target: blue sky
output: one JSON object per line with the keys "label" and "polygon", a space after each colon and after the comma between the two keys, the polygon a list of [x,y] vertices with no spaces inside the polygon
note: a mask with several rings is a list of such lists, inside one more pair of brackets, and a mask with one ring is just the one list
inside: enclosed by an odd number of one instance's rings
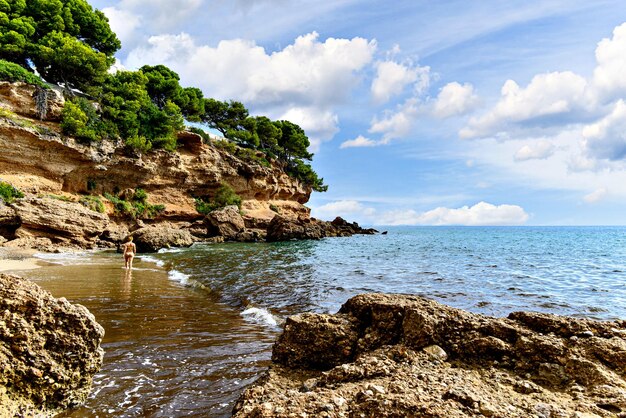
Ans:
{"label": "blue sky", "polygon": [[626,9],[622,1],[444,1],[400,0],[392,2],[373,0],[343,0],[322,2],[311,0],[123,0],[91,2],[106,13],[124,45],[118,56],[120,66],[132,70],[142,65],[164,63],[180,74],[182,84],[201,87],[207,97],[241,100],[255,113],[299,123],[311,137],[315,168],[330,187],[327,193],[314,193],[309,204],[314,216],[326,219],[339,215],[364,224],[460,225],[592,225],[625,224],[626,206]]}

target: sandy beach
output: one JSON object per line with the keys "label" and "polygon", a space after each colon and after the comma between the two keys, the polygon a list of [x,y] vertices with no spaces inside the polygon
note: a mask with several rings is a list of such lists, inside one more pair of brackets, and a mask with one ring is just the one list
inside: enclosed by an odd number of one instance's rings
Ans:
{"label": "sandy beach", "polygon": [[33,257],[35,250],[11,249],[5,247],[0,249],[0,272],[8,272],[30,270],[42,267],[45,262]]}

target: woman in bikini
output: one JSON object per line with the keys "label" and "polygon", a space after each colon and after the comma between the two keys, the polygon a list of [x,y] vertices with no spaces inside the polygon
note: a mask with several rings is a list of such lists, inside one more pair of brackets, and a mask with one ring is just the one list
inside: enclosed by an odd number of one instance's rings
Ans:
{"label": "woman in bikini", "polygon": [[132,241],[134,237],[130,236],[126,240],[126,242],[122,245],[123,249],[123,253],[125,261],[125,269],[132,269],[132,262],[134,257],[136,253],[136,245]]}

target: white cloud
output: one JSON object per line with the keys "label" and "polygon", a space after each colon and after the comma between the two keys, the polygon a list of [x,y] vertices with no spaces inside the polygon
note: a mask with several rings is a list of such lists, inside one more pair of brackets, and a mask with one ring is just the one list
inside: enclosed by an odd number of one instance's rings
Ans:
{"label": "white cloud", "polygon": [[542,140],[538,142],[530,145],[525,145],[516,152],[514,156],[515,161],[525,161],[535,159],[545,159],[553,155],[555,151],[555,147],[550,141],[546,140]]}
{"label": "white cloud", "polygon": [[452,209],[444,207],[440,207],[426,212],[420,213],[412,209],[387,211],[382,213],[357,201],[351,200],[341,200],[324,205],[313,210],[313,215],[325,219],[331,219],[338,215],[348,218],[358,218],[363,222],[376,225],[458,225],[477,226],[500,225],[522,225],[530,218],[521,206],[504,204],[498,206],[484,202],[480,202],[470,207],[466,206]]}
{"label": "white cloud", "polygon": [[400,64],[394,61],[381,61],[376,64],[376,76],[373,81],[371,89],[373,98],[376,103],[386,103],[391,97],[403,92],[406,86],[416,81],[420,72],[424,76],[428,77],[428,70],[420,67],[413,67],[409,65]]}
{"label": "white cloud", "polygon": [[127,10],[121,9],[114,7],[109,7],[101,9],[109,20],[110,27],[124,45],[133,38],[136,30],[141,25],[141,17],[138,15]]}
{"label": "white cloud", "polygon": [[371,63],[376,49],[376,42],[361,38],[345,39],[329,38],[322,42],[316,32],[298,37],[293,44],[271,54],[251,41],[237,39],[220,41],[215,47],[197,44],[194,38],[187,34],[152,36],[147,45],[131,51],[125,63],[128,68],[136,68],[145,64],[164,64],[180,74],[182,84],[199,86],[207,96],[224,100],[233,99],[242,101],[250,108],[273,118],[285,118],[301,125],[311,139],[313,152],[319,147],[320,142],[331,138],[338,130],[338,117],[333,109],[346,101],[352,91],[360,81],[360,71]]}
{"label": "white cloud", "polygon": [[369,217],[375,215],[375,209],[366,207],[358,201],[352,200],[340,200],[323,205],[312,210],[312,216],[324,219],[334,219],[337,215],[346,218],[351,218],[355,216],[364,216]]}
{"label": "white cloud", "polygon": [[608,192],[609,191],[605,188],[600,188],[584,196],[583,199],[585,202],[591,204],[596,203],[602,200],[607,196]]}
{"label": "white cloud", "polygon": [[357,147],[372,147],[380,145],[380,143],[372,140],[361,135],[356,138],[351,140],[344,141],[340,146],[341,149]]}
{"label": "white cloud", "polygon": [[607,38],[603,39],[598,45],[595,53],[597,64],[593,76],[593,85],[597,89],[597,93],[601,98],[608,99],[615,98],[626,93],[626,61],[626,22],[615,28],[611,39]]}
{"label": "white cloud", "polygon": [[468,83],[462,85],[457,82],[452,82],[445,85],[440,91],[433,105],[433,113],[436,117],[441,118],[462,115],[474,110],[479,101],[478,97],[475,93],[472,85]]}
{"label": "white cloud", "polygon": [[461,138],[474,138],[490,136],[500,133],[511,133],[516,126],[539,127],[565,124],[570,121],[572,112],[582,112],[590,107],[586,94],[587,82],[584,78],[569,71],[541,74],[535,75],[527,87],[521,88],[514,80],[507,80],[501,90],[501,98],[491,111],[480,117],[471,119],[467,127],[461,130],[460,134]]}
{"label": "white cloud", "polygon": [[524,223],[530,218],[521,206],[504,204],[499,206],[484,202],[480,202],[471,207],[465,206],[455,209],[440,207],[416,216],[411,224],[438,225],[460,225],[475,226],[498,225],[519,225]]}
{"label": "white cloud", "polygon": [[600,159],[617,160],[623,160],[626,156],[626,102],[620,99],[615,105],[612,112],[597,122],[584,127],[582,132],[584,140],[583,147],[589,156]]}
{"label": "white cloud", "polygon": [[385,144],[393,139],[405,137],[412,131],[413,125],[417,116],[420,111],[420,107],[416,98],[407,100],[396,112],[387,112],[381,120],[376,117],[372,120],[369,132],[382,135],[381,144]]}

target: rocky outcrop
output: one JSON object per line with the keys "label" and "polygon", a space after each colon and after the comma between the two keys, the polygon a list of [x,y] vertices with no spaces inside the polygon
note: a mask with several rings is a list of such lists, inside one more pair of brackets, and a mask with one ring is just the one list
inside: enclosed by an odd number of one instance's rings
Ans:
{"label": "rocky outcrop", "polygon": [[207,214],[206,219],[209,236],[221,236],[228,240],[237,240],[238,235],[244,231],[245,225],[243,217],[241,216],[239,208],[235,205],[230,205],[221,209],[215,210]]}
{"label": "rocky outcrop", "polygon": [[[41,115],[37,111],[36,96],[41,90],[34,86],[20,82],[13,83],[6,81],[0,81],[0,106],[19,115],[35,119],[39,119]],[[59,89],[44,90],[41,94],[45,95],[45,116],[44,120],[53,121],[59,121],[65,101]]]}
{"label": "rocky outcrop", "polygon": [[79,203],[60,200],[55,198],[30,196],[26,198],[16,200],[12,205],[20,226],[15,230],[15,234],[18,238],[37,237],[49,238],[53,242],[63,245],[72,245],[84,248],[94,248],[99,237],[107,228],[109,224],[109,219],[107,215],[91,210]]}
{"label": "rocky outcrop", "polygon": [[276,215],[269,224],[267,228],[267,242],[284,241],[296,239],[319,239],[329,237],[351,236],[357,234],[374,234],[378,232],[374,229],[365,229],[360,227],[356,222],[350,224],[339,216],[331,222],[320,221],[314,218],[302,218],[292,219]]}
{"label": "rocky outcrop", "polygon": [[268,373],[242,395],[234,409],[234,417],[318,416],[322,417],[359,416],[374,417],[605,417],[626,416],[626,321],[604,322],[525,312],[511,313],[508,318],[491,318],[448,307],[417,296],[369,294],[351,298],[336,315],[303,314],[288,319],[283,333],[273,349],[273,364]]}
{"label": "rocky outcrop", "polygon": [[84,306],[71,304],[63,298],[56,299],[33,283],[14,276],[0,274],[0,417],[51,416],[63,409],[81,404],[85,401],[90,391],[93,376],[100,369],[103,358],[103,350],[99,347],[105,331]]}
{"label": "rocky outcrop", "polygon": [[161,225],[157,226],[151,226],[140,228],[132,233],[133,238],[139,252],[155,252],[162,248],[179,247],[188,247],[192,245],[195,240],[189,231]]}
{"label": "rocky outcrop", "polygon": [[[127,191],[130,197],[138,187],[147,192],[147,204],[165,206],[153,218],[144,219],[147,223],[182,228],[198,239],[248,241],[264,240],[273,217],[278,214],[287,221],[271,234],[272,240],[303,239],[345,235],[355,228],[350,224],[321,223],[310,218],[310,210],[304,206],[311,194],[311,188],[288,175],[278,163],[262,165],[256,156],[245,153],[234,154],[228,150],[232,145],[216,139],[205,145],[200,136],[191,132],[179,132],[178,152],[154,151],[142,155],[128,149],[122,141],[103,141],[87,144],[62,135],[57,121],[64,98],[52,89],[48,101],[47,120],[40,121],[37,116],[35,87],[20,83],[0,82],[0,108],[5,109],[0,119],[0,178],[21,190],[27,196],[8,207],[0,208],[0,241],[8,241],[7,245],[24,248],[32,244],[42,251],[59,246],[87,248],[118,245],[125,231],[132,231],[134,220],[127,214],[119,215],[113,203],[108,203],[103,195]],[[196,210],[197,199],[210,201],[223,184],[228,184],[242,199],[241,214],[227,208],[205,217]],[[88,202],[97,197],[106,203],[106,213],[102,214],[77,203],[82,200]],[[45,196],[62,197],[55,200]]]}

